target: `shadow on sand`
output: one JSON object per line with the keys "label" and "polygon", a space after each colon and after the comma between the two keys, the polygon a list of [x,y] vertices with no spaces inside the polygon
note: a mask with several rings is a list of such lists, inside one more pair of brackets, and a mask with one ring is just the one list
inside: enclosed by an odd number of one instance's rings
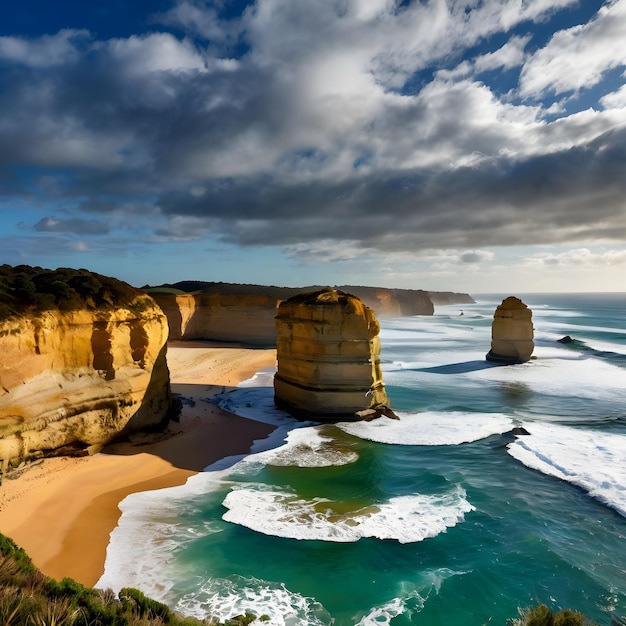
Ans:
{"label": "shadow on sand", "polygon": [[277,426],[265,423],[237,415],[221,408],[214,403],[213,396],[237,389],[238,388],[219,385],[193,384],[172,384],[173,395],[180,401],[181,409],[179,418],[171,421],[163,428],[131,434],[106,446],[104,453],[123,456],[147,453],[159,457],[171,464],[173,468],[198,472],[217,462],[224,461],[232,457],[241,458],[249,453],[255,441],[266,439],[276,430]]}

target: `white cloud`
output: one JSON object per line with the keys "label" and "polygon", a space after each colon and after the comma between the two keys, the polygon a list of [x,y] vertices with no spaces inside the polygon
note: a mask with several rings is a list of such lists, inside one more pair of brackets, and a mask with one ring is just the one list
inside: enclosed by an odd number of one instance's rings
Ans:
{"label": "white cloud", "polygon": [[204,70],[205,66],[204,60],[189,40],[180,41],[170,34],[164,33],[156,33],[145,36],[134,36],[124,39],[113,39],[103,45],[115,66],[119,69],[123,68],[127,73],[142,76],[150,72],[169,71]]}
{"label": "white cloud", "polygon": [[474,63],[476,70],[480,72],[502,68],[503,69],[508,69],[522,65],[525,58],[525,54],[524,50],[531,37],[527,36],[521,37],[517,36],[512,38],[506,44],[494,52],[485,54],[480,56],[475,59]]}
{"label": "white cloud", "polygon": [[589,268],[608,267],[626,264],[626,250],[613,250],[605,252],[593,252],[588,248],[580,248],[558,253],[537,253],[526,259],[526,263],[531,266],[538,267],[557,268],[578,267],[582,269]]}
{"label": "white cloud", "polygon": [[37,39],[29,39],[11,36],[0,37],[0,59],[17,63],[36,68],[45,68],[70,64],[78,60],[81,53],[79,47],[82,42],[89,39],[89,31],[83,30],[64,29],[53,35],[44,35]]}
{"label": "white cloud", "polygon": [[557,95],[571,91],[575,92],[598,84],[607,71],[626,64],[626,0],[612,0],[600,9],[596,18],[588,23],[557,32],[547,44],[528,59],[523,68],[520,79],[520,92],[523,96],[540,97],[547,91],[553,90]]}
{"label": "white cloud", "polygon": [[600,99],[600,104],[606,109],[621,109],[626,108],[626,84],[624,84],[616,91],[607,94]]}

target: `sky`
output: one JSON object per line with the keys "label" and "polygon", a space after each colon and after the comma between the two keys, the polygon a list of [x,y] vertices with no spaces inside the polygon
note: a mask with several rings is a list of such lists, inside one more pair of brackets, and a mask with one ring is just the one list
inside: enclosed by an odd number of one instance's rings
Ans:
{"label": "sky", "polygon": [[347,284],[485,293],[626,291],[626,0],[110,0],[106,2],[23,0],[0,8],[0,264],[85,268],[142,286],[188,279],[290,286]]}

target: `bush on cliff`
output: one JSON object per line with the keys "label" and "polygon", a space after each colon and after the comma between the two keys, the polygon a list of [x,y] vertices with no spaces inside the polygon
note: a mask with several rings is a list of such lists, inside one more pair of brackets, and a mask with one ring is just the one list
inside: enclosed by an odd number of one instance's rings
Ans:
{"label": "bush on cliff", "polygon": [[122,306],[141,309],[143,300],[149,301],[141,291],[117,279],[100,275],[83,269],[59,268],[55,270],[44,269],[40,267],[1,265],[0,270],[0,321],[11,317],[34,311],[60,310],[67,311],[84,308],[91,309],[105,309]]}
{"label": "bush on cliff", "polygon": [[131,588],[123,588],[117,596],[110,590],[102,591],[86,587],[70,578],[65,578],[59,581],[47,577],[36,568],[25,551],[19,547],[9,538],[0,533],[0,626],[216,626],[244,626],[257,619],[267,622],[267,616],[257,617],[251,612],[230,619],[223,623],[214,619],[204,620],[180,616],[164,604],[146,597],[141,591]]}
{"label": "bush on cliff", "polygon": [[509,622],[510,626],[596,626],[590,621],[581,613],[566,609],[555,612],[542,603],[534,608],[524,609],[520,610],[520,617]]}

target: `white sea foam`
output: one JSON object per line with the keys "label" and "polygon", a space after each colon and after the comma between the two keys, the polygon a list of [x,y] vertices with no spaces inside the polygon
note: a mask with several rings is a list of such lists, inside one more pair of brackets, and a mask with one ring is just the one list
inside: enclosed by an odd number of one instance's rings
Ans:
{"label": "white sea foam", "polygon": [[378,626],[391,624],[391,620],[405,612],[405,603],[403,599],[397,598],[381,606],[372,608],[369,613],[359,620],[356,626]]}
{"label": "white sea foam", "polygon": [[226,579],[208,579],[197,590],[182,597],[174,607],[183,614],[205,619],[212,617],[224,621],[236,615],[243,614],[247,611],[253,612],[259,617],[265,615],[269,617],[269,621],[254,620],[253,625],[262,624],[267,626],[325,626],[332,624],[333,620],[326,610],[315,600],[289,591],[284,584],[237,576]]}
{"label": "white sea foam", "polygon": [[497,382],[513,382],[525,384],[531,391],[551,396],[559,396],[595,399],[601,398],[606,401],[622,402],[624,395],[625,374],[624,369],[598,359],[573,358],[570,351],[556,347],[536,347],[535,352],[536,359],[523,364],[507,367],[495,367],[476,371],[471,373],[472,378]]}
{"label": "white sea foam", "polygon": [[406,613],[412,623],[413,616],[421,611],[432,593],[439,593],[441,586],[447,579],[457,575],[467,574],[467,572],[451,570],[447,568],[439,568],[435,570],[427,570],[422,573],[418,580],[402,581],[397,583],[396,597],[385,604],[371,608],[367,614],[362,617],[356,626],[383,626],[391,623],[394,618]]}
{"label": "white sea foam", "polygon": [[[213,396],[213,402],[225,410],[240,416],[257,421],[274,425],[288,425],[299,423],[286,412],[276,407],[274,401],[274,392],[273,387],[261,386],[244,386],[223,394]],[[250,383],[255,379],[249,379]]]}
{"label": "white sea foam", "polygon": [[321,434],[320,427],[302,426],[286,432],[286,443],[280,447],[255,454],[247,458],[243,463],[261,463],[265,465],[303,467],[324,467],[346,465],[354,462],[359,459],[357,453],[345,446],[340,446],[332,439]]}
{"label": "white sea foam", "polygon": [[419,413],[409,413],[399,412],[399,421],[384,417],[368,422],[344,422],[336,424],[343,431],[360,438],[381,443],[405,445],[455,445],[475,441],[511,430],[515,424],[510,417],[502,414],[427,411]]}
{"label": "white sea foam", "polygon": [[186,527],[180,523],[179,515],[183,504],[188,508],[189,499],[194,495],[205,494],[223,487],[228,471],[218,472],[206,472],[190,477],[185,485],[131,494],[118,505],[122,513],[117,526],[112,532],[106,555],[105,572],[95,586],[99,588],[110,588],[117,591],[126,586],[136,587],[155,598],[163,598],[174,582],[163,576],[175,552],[197,538],[221,531],[219,521],[206,520],[200,527]]}
{"label": "white sea foam", "polygon": [[528,422],[523,425],[532,434],[520,437],[508,446],[509,452],[512,456],[527,466],[576,485],[584,489],[593,497],[613,508],[626,518],[626,433],[603,432],[550,423]]}
{"label": "white sea foam", "polygon": [[354,510],[345,512],[345,503],[336,503],[324,498],[303,499],[293,493],[272,489],[259,484],[239,487],[229,493],[222,504],[229,510],[222,516],[224,520],[244,526],[264,534],[295,539],[319,540],[334,542],[353,542],[366,537],[385,539],[394,539],[401,543],[412,543],[433,537],[464,520],[464,514],[475,509],[467,500],[465,491],[460,487],[441,495],[410,495],[391,498],[388,502],[356,505]]}

